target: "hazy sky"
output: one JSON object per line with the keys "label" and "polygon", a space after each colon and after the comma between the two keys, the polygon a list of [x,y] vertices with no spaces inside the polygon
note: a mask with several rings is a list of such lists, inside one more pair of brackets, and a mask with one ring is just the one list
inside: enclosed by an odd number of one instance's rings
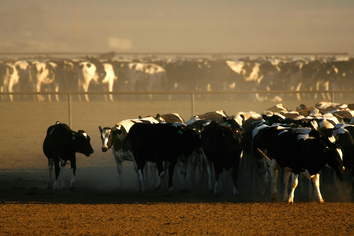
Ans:
{"label": "hazy sky", "polygon": [[298,0],[294,1],[284,0],[180,0],[176,1],[168,0],[62,0],[58,1],[50,0],[0,0],[0,50],[5,52],[14,51],[62,51],[85,52],[211,52],[219,53],[226,52],[251,52],[255,53],[276,52],[345,52],[354,53],[354,0]]}

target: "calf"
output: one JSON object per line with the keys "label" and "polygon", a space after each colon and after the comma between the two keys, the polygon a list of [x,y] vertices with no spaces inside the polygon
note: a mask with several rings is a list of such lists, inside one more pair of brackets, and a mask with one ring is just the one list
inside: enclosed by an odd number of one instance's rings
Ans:
{"label": "calf", "polygon": [[169,191],[173,191],[172,184],[174,169],[179,156],[184,155],[187,157],[195,150],[200,149],[200,140],[196,131],[188,126],[175,126],[168,124],[162,124],[164,123],[156,124],[137,123],[133,125],[128,134],[127,141],[130,146],[133,153],[135,162],[137,166],[138,174],[140,181],[141,190],[144,192],[146,188],[144,181],[143,169],[147,161],[155,162],[158,170],[158,174],[160,178],[155,188],[156,190],[160,189],[165,173],[163,166],[163,162],[167,162],[170,163],[168,171],[169,171],[169,180],[168,185]]}
{"label": "calf", "polygon": [[[233,194],[238,194],[237,185],[237,179],[239,162],[242,154],[241,142],[242,136],[240,127],[237,128],[231,125],[222,125],[212,121],[210,124],[206,125],[202,132],[201,136],[201,140],[205,161],[206,161],[209,175],[209,190],[212,190],[211,171],[211,163],[213,163],[216,179],[216,181],[214,189],[214,193],[220,193],[219,180],[224,169],[227,170],[232,170],[233,190]],[[237,124],[236,122],[233,123]]]}
{"label": "calf", "polygon": [[[52,187],[51,186],[51,179],[53,167],[53,162],[55,167],[55,180],[54,184],[53,189],[58,189],[58,177],[61,173],[62,182],[60,187],[65,188],[63,176],[63,171],[67,161],[70,161],[72,173],[72,176],[70,184],[70,188],[74,188],[75,183],[76,161],[76,153],[82,153],[87,156],[90,156],[94,151],[90,143],[90,138],[85,131],[81,130],[77,132],[71,130],[69,126],[65,124],[58,121],[56,124],[49,127],[43,144],[43,150],[45,155],[48,159],[49,176],[48,181],[48,188]],[[61,164],[59,168],[59,163]]]}

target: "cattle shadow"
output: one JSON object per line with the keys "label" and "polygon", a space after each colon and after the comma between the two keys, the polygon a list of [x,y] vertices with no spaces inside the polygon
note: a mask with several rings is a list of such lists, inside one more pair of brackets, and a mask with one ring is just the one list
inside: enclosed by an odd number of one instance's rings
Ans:
{"label": "cattle shadow", "polygon": [[[191,184],[187,184],[187,190],[182,190],[179,188],[180,184],[177,180],[175,186],[175,192],[169,194],[166,188],[156,191],[151,185],[144,194],[137,192],[136,187],[137,175],[132,168],[125,168],[123,171],[123,187],[118,189],[117,173],[115,167],[92,167],[92,168],[77,169],[77,180],[75,189],[71,190],[70,189],[58,190],[47,189],[47,180],[48,174],[47,170],[4,170],[0,172],[0,204],[6,204],[10,203],[21,204],[26,204],[30,203],[39,204],[144,204],[167,203],[273,203],[269,198],[256,194],[252,194],[250,190],[245,187],[240,188],[240,195],[233,195],[231,191],[226,191],[217,195],[208,191],[206,187],[207,180],[202,180],[203,184],[196,186]],[[323,197],[326,202],[353,202],[353,198],[339,199],[333,195],[333,191],[323,191]],[[299,202],[315,202],[315,201],[296,194],[295,199],[295,204]],[[67,187],[70,181],[69,168],[67,168],[65,178]],[[329,186],[323,186],[327,190]],[[247,186],[246,182],[243,186]]]}

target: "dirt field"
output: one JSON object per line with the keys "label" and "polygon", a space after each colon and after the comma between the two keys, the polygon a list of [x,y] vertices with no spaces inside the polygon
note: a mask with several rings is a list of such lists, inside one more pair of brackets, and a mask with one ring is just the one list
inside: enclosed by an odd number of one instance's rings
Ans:
{"label": "dirt field", "polygon": [[[148,190],[145,194],[137,193],[135,187],[137,176],[134,172],[132,164],[127,162],[123,164],[123,189],[117,189],[117,175],[115,162],[111,153],[102,153],[98,126],[112,126],[120,120],[141,116],[177,112],[187,120],[191,115],[191,105],[188,97],[179,101],[150,101],[142,100],[132,101],[126,98],[112,102],[72,102],[72,126],[73,130],[84,129],[90,136],[95,153],[89,157],[77,153],[77,181],[75,190],[65,190],[55,191],[46,189],[47,174],[47,160],[42,151],[42,144],[47,128],[58,120],[64,123],[68,122],[67,102],[0,102],[0,235],[168,235],[172,234],[183,235],[348,235],[354,235],[354,205],[352,201],[345,201],[323,196],[326,203],[321,205],[316,202],[295,198],[295,205],[290,205],[280,202],[272,202],[250,194],[246,186],[240,187],[241,196],[234,196],[228,192],[218,195],[211,194],[203,187],[189,187],[188,191],[169,194],[165,191]],[[195,114],[224,109],[230,116],[240,111],[252,111],[260,112],[276,104],[275,102],[249,103],[242,101],[209,100],[196,100]],[[285,107],[293,109],[300,105],[298,101],[282,102]],[[70,176],[67,167],[66,178],[68,186]],[[314,105],[315,101],[303,102],[308,106]]]}

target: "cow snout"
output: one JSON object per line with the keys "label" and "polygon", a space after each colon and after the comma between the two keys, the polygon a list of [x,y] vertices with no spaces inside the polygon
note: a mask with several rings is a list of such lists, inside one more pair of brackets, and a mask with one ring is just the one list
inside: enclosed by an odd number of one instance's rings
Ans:
{"label": "cow snout", "polygon": [[108,148],[104,147],[102,147],[102,152],[107,152]]}

